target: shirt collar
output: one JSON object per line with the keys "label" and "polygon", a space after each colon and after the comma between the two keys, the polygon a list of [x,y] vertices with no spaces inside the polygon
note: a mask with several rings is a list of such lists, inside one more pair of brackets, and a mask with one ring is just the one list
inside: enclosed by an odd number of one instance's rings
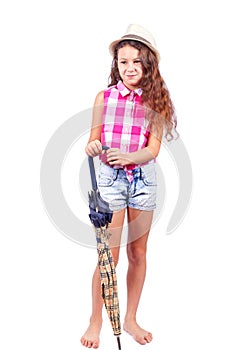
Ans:
{"label": "shirt collar", "polygon": [[[117,85],[117,89],[118,89],[120,93],[123,97],[131,93],[131,90],[127,88],[121,80],[119,81],[118,81]],[[139,96],[141,96],[143,91],[141,88],[137,88],[139,89],[135,89],[134,92]]]}

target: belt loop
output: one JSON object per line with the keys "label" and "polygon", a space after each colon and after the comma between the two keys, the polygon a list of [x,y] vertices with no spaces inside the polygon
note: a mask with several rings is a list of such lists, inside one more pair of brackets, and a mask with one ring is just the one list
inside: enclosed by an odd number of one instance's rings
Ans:
{"label": "belt loop", "polygon": [[140,180],[142,180],[142,170],[140,166]]}
{"label": "belt loop", "polygon": [[119,169],[114,169],[114,173],[113,180],[115,181],[117,178],[119,173]]}

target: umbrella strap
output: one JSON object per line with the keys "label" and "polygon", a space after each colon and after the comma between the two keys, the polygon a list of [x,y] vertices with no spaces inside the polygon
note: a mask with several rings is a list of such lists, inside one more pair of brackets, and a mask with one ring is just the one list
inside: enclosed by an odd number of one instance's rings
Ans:
{"label": "umbrella strap", "polygon": [[[92,189],[96,191],[97,189],[97,183],[95,170],[93,158],[94,157],[88,156],[88,160],[90,172],[92,185]],[[109,149],[110,148],[106,146],[102,146],[102,149],[105,150]]]}
{"label": "umbrella strap", "polygon": [[97,184],[95,172],[94,162],[92,157],[88,156],[89,167],[90,171],[92,186],[92,188],[95,192],[97,189]]}

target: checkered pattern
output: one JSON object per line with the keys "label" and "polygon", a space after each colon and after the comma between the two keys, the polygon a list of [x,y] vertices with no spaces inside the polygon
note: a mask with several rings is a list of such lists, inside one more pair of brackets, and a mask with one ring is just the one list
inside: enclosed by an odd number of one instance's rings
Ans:
{"label": "checkered pattern", "polygon": [[145,147],[149,133],[148,128],[148,122],[145,118],[145,113],[144,108],[140,103],[142,91],[140,88],[132,91],[125,87],[123,83],[120,80],[117,85],[105,90],[104,97],[104,110],[101,140],[102,144],[112,148],[119,148],[124,152],[134,152],[141,148]]}
{"label": "checkered pattern", "polygon": [[100,273],[101,283],[101,287],[102,295],[105,306],[113,331],[114,335],[120,335],[121,333],[120,313],[118,295],[117,278],[113,259],[109,245],[108,241],[110,232],[108,231],[107,226],[99,228],[96,228],[97,250],[98,252],[98,261]]}
{"label": "checkered pattern", "polygon": [[[107,89],[104,93],[104,109],[102,126],[101,143],[111,148],[118,148],[123,152],[135,152],[146,146],[149,133],[148,126],[148,121],[145,117],[145,108],[141,103],[142,90],[138,89],[131,91],[124,85],[122,81],[119,81],[118,84]],[[137,165],[125,167],[126,172],[129,173],[128,171],[134,169]]]}

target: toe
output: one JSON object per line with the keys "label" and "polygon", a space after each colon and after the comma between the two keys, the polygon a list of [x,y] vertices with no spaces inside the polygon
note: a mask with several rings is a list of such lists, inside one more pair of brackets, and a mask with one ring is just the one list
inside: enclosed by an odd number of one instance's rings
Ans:
{"label": "toe", "polygon": [[152,337],[148,336],[145,336],[144,340],[145,339],[147,343],[150,343],[152,341]]}
{"label": "toe", "polygon": [[148,333],[145,337],[145,339],[148,343],[152,341],[153,338],[151,333]]}
{"label": "toe", "polygon": [[135,337],[136,342],[137,342],[142,345],[145,345],[147,342],[144,337],[138,336]]}
{"label": "toe", "polygon": [[82,345],[85,346],[86,346],[86,341],[84,337],[82,337],[81,340],[80,340]]}
{"label": "toe", "polygon": [[95,341],[93,343],[93,348],[96,349],[98,348],[98,343],[99,342]]}

